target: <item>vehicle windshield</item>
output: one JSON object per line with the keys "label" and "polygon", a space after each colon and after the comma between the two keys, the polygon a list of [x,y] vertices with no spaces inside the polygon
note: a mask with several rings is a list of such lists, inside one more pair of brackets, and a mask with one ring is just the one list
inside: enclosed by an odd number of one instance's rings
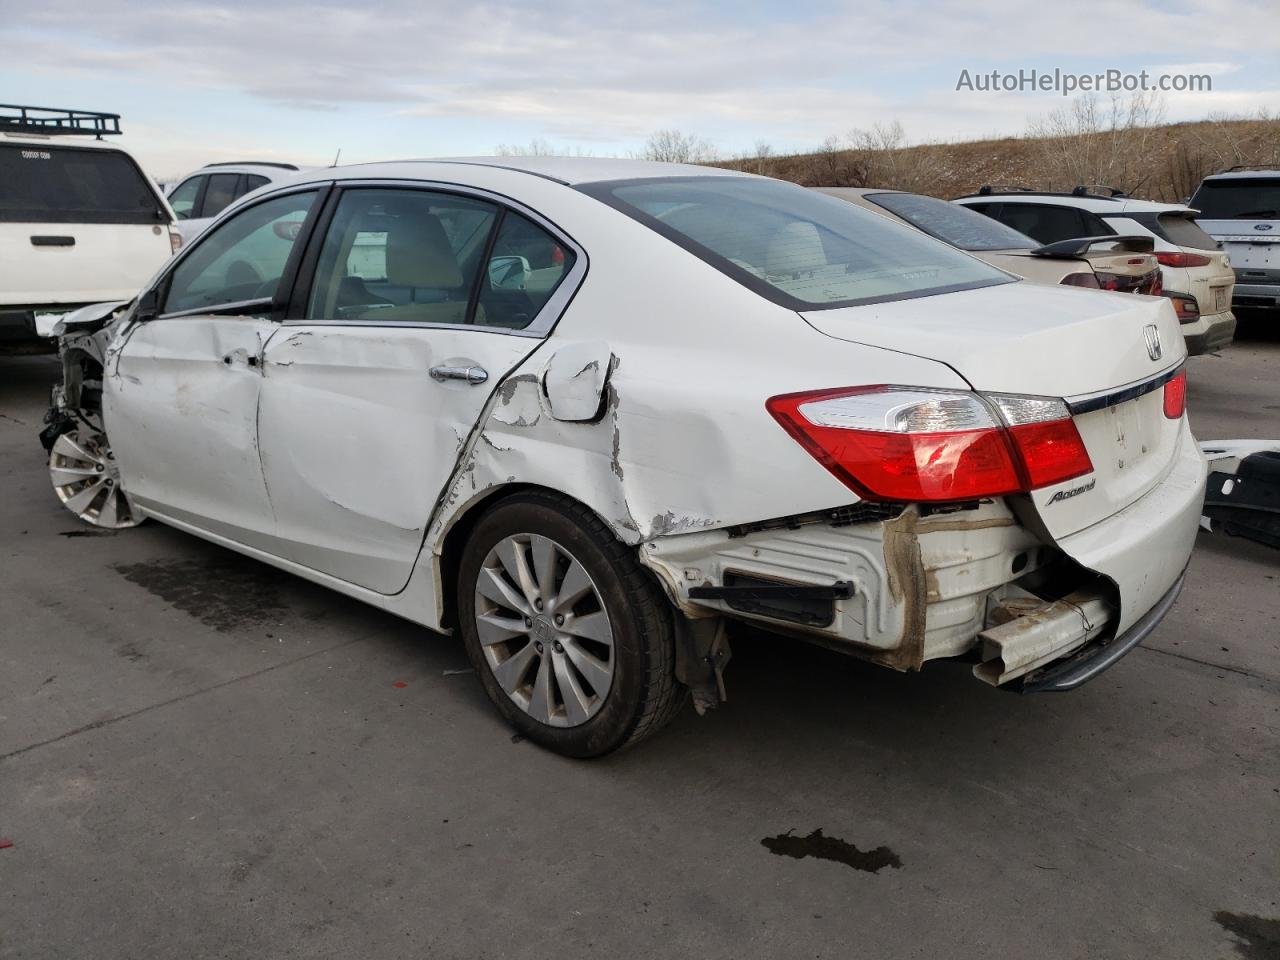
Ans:
{"label": "vehicle windshield", "polygon": [[767,299],[796,310],[821,309],[933,295],[1015,281],[1012,277],[941,242],[854,205],[791,184],[761,178],[731,177],[692,177],[589,184],[579,188],[655,230]]}
{"label": "vehicle windshield", "polygon": [[1190,206],[1199,210],[1203,219],[1280,219],[1280,178],[1249,177],[1236,179],[1210,180],[1203,182],[1190,202]]}
{"label": "vehicle windshield", "polygon": [[0,222],[91,223],[162,223],[170,219],[144,175],[129,156],[119,151],[46,145],[41,143],[0,144]]}
{"label": "vehicle windshield", "polygon": [[1036,240],[992,218],[962,206],[933,197],[908,193],[884,192],[864,195],[865,200],[880,206],[928,234],[966,251],[985,251],[1035,248],[1041,246]]}

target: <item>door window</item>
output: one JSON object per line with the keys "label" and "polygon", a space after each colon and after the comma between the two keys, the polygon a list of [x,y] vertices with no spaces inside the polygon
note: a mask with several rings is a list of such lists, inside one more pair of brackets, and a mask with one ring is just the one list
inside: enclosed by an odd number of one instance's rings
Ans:
{"label": "door window", "polygon": [[290,253],[317,194],[312,191],[273,198],[240,211],[203,237],[172,273],[162,313],[174,313],[267,299],[274,296]]}
{"label": "door window", "polygon": [[426,191],[370,188],[344,191],[321,249],[306,315],[306,319],[364,322],[410,322],[460,324],[473,322],[472,300],[477,275],[499,210],[495,205],[469,198]]}
{"label": "door window", "polygon": [[202,176],[196,176],[188,179],[176,187],[168,196],[168,200],[178,219],[185,220],[192,217],[203,185],[206,178]]}
{"label": "door window", "polygon": [[220,213],[239,195],[236,188],[241,175],[232,173],[221,173],[210,176],[201,210],[200,216],[204,218],[214,217]]}
{"label": "door window", "polygon": [[1074,208],[1065,206],[1029,204],[1004,202],[999,212],[998,219],[1012,228],[1033,238],[1042,244],[1083,237],[1088,235],[1079,211]]}
{"label": "door window", "polygon": [[259,175],[245,174],[242,183],[237,192],[237,197],[249,193],[270,182],[267,178]]}

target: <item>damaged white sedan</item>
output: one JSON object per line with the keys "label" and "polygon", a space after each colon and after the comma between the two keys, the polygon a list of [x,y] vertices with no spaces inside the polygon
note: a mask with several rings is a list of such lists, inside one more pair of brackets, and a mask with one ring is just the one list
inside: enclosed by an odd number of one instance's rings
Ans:
{"label": "damaged white sedan", "polygon": [[460,631],[489,697],[520,733],[566,755],[598,756],[660,729],[691,693],[700,711],[722,698],[726,619],[738,618],[904,671],[938,658],[969,657],[983,681],[1024,690],[1069,690],[1109,666],[1154,628],[1178,594],[1200,517],[1206,467],[1184,417],[1185,348],[1168,301],[1028,284],[907,227],[787,183],[704,168],[593,159],[508,158],[351,166],[302,174],[237,203],[128,305],[85,310],[63,322],[64,374],[44,436],[56,495],[86,522],[120,528],[152,517],[441,631]]}

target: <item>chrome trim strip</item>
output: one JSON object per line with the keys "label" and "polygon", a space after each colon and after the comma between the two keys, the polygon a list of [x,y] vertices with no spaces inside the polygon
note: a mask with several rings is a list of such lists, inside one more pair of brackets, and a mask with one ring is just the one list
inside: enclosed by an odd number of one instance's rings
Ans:
{"label": "chrome trim strip", "polygon": [[1127,402],[1160,388],[1185,368],[1185,359],[1173,367],[1151,377],[1119,388],[1113,388],[1097,393],[1064,398],[1069,410],[1073,416],[1095,411]]}

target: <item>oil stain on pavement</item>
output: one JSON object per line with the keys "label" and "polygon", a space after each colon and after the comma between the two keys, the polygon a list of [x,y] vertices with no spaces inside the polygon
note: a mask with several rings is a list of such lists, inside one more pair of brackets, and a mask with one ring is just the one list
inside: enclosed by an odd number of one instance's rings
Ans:
{"label": "oil stain on pavement", "polygon": [[846,865],[858,870],[875,873],[885,867],[902,868],[900,857],[884,845],[865,852],[840,838],[825,836],[820,827],[807,836],[795,836],[793,831],[762,839],[761,844],[774,854],[799,859],[807,857],[829,860]]}
{"label": "oil stain on pavement", "polygon": [[126,579],[220,632],[277,620],[285,610],[277,587],[286,576],[259,564],[234,557],[175,560],[169,559],[118,565],[113,568]]}
{"label": "oil stain on pavement", "polygon": [[1235,945],[1236,953],[1248,960],[1278,960],[1280,956],[1280,919],[1267,919],[1254,915],[1233,913],[1226,911],[1216,911],[1213,916],[1214,920],[1238,939]]}

